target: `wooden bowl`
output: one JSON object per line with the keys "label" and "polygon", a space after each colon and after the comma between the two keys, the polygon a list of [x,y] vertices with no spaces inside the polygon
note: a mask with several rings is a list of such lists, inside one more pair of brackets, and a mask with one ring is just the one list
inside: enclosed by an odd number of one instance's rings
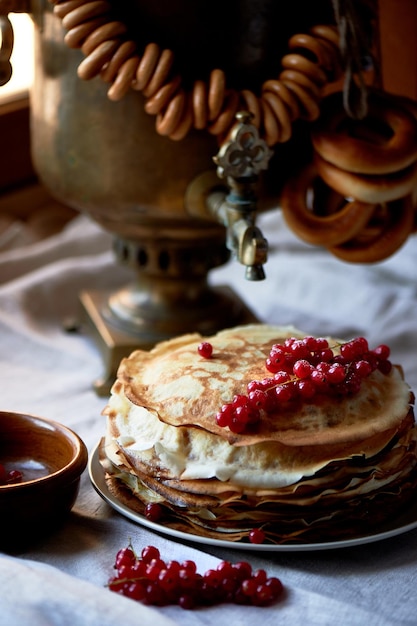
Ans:
{"label": "wooden bowl", "polygon": [[0,411],[0,463],[6,471],[17,470],[23,474],[20,482],[0,484],[0,517],[1,521],[0,548],[5,549],[23,547],[46,534],[62,522],[71,509],[78,493],[81,475],[87,465],[88,453],[85,445],[78,435],[68,428],[57,422],[30,415]]}

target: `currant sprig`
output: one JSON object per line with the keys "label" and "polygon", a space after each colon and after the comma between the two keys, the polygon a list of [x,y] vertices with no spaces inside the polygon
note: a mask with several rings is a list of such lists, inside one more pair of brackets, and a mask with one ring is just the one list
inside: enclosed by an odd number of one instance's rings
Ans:
{"label": "currant sprig", "polygon": [[261,420],[262,416],[276,412],[290,401],[296,400],[306,402],[313,400],[319,394],[338,396],[345,396],[358,393],[361,387],[362,381],[377,369],[387,376],[393,367],[389,359],[391,349],[383,343],[371,351],[365,337],[358,337],[344,343],[340,343],[330,346],[327,339],[308,336],[301,339],[293,337],[288,338],[282,343],[273,344],[265,363],[266,370],[270,375],[261,380],[250,381],[247,386],[247,394],[236,394],[231,402],[224,404],[216,415],[216,424],[221,427],[228,427],[233,433],[241,433]]}
{"label": "currant sprig", "polygon": [[160,606],[175,604],[187,609],[227,602],[257,606],[266,606],[278,601],[284,594],[283,584],[277,577],[269,577],[264,569],[253,570],[249,562],[241,561],[233,564],[229,561],[221,561],[215,569],[209,569],[203,574],[198,573],[196,564],[192,559],[181,562],[175,560],[167,561],[161,558],[158,548],[150,545],[143,548],[140,555],[135,554],[134,548],[130,545],[118,551],[115,562],[116,575],[111,577],[108,582],[108,587],[112,591],[148,605]]}

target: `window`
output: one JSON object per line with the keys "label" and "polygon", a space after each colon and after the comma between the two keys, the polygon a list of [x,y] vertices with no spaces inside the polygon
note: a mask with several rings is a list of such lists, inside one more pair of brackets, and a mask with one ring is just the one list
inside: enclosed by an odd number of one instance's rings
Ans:
{"label": "window", "polygon": [[16,14],[9,14],[9,18],[12,24],[14,33],[14,46],[11,58],[13,73],[11,79],[7,84],[0,87],[0,103],[9,102],[19,97],[25,97],[32,83],[33,77],[33,23],[30,16],[24,13]]}
{"label": "window", "polygon": [[34,181],[36,177],[34,172],[30,154],[30,123],[28,90],[31,85],[33,77],[33,34],[34,30],[31,17],[26,14],[16,14],[10,13],[9,18],[12,23],[14,32],[14,46],[11,59],[13,70],[12,79],[5,85],[0,87],[0,193]]}

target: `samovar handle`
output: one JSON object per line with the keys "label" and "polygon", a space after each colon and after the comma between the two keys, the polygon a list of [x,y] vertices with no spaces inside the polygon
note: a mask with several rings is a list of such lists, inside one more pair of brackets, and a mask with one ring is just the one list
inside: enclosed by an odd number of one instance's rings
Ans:
{"label": "samovar handle", "polygon": [[9,82],[12,75],[12,67],[10,59],[13,50],[14,38],[13,27],[7,15],[0,14],[0,32],[1,36],[0,53],[0,86],[2,86]]}
{"label": "samovar handle", "polygon": [[11,12],[17,13],[22,12],[29,13],[29,0],[0,0],[0,31],[1,35],[0,46],[0,87],[8,83],[12,75],[12,66],[10,60],[13,51],[14,41],[14,35],[12,23],[10,21],[8,15]]}

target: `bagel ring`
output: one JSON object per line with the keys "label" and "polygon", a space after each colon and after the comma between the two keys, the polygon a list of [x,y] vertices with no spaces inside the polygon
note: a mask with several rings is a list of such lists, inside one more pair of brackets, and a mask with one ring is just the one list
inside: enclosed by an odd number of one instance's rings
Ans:
{"label": "bagel ring", "polygon": [[314,161],[319,175],[326,183],[329,186],[345,197],[352,197],[363,202],[377,204],[396,200],[405,196],[411,194],[417,183],[417,161],[403,170],[398,171],[391,174],[381,175],[362,175],[343,170],[326,161],[315,152]]}
{"label": "bagel ring", "polygon": [[417,160],[417,121],[408,109],[401,105],[401,101],[387,95],[372,93],[368,102],[368,116],[362,120],[356,120],[349,118],[344,110],[341,92],[335,92],[322,101],[320,117],[312,130],[311,136],[314,149],[324,159],[340,169],[361,174],[389,174],[408,167]]}
{"label": "bagel ring", "polygon": [[367,228],[355,238],[333,247],[329,247],[329,252],[341,260],[354,263],[374,263],[379,262],[391,256],[400,249],[405,242],[412,231],[414,222],[414,212],[412,204],[411,195],[386,204],[386,218],[375,234],[369,238],[366,235]]}
{"label": "bagel ring", "polygon": [[342,209],[323,216],[315,215],[307,206],[307,193],[314,188],[315,181],[319,178],[314,164],[309,164],[296,176],[288,181],[284,187],[281,196],[281,205],[285,221],[298,237],[310,244],[324,246],[335,246],[353,238],[366,226],[375,208],[373,204],[364,203],[356,200],[352,202],[346,202]]}

